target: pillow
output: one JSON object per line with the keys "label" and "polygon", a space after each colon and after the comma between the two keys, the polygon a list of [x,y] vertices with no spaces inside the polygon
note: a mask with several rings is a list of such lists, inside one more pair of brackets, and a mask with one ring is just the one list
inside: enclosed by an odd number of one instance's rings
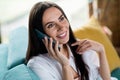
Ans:
{"label": "pillow", "polygon": [[120,59],[116,51],[111,42],[108,38],[104,33],[102,30],[102,29],[98,21],[93,16],[88,23],[89,24],[84,25],[84,26],[79,28],[78,30],[74,31],[74,33],[77,38],[84,39],[86,38],[97,41],[103,44],[105,48],[106,52],[106,54],[110,68],[111,71],[117,67],[120,67]]}
{"label": "pillow", "polygon": [[19,65],[11,69],[7,72],[6,73],[3,78],[2,80],[39,80],[39,79],[36,74],[35,74],[29,69],[28,68],[26,65],[22,64],[20,65]]}
{"label": "pillow", "polygon": [[35,72],[28,67],[27,68],[27,69],[30,75],[33,79],[31,80],[40,80],[40,79]]}
{"label": "pillow", "polygon": [[2,72],[7,70],[7,60],[8,52],[8,48],[6,44],[0,44],[0,73],[2,73]]}
{"label": "pillow", "polygon": [[120,80],[120,68],[118,68],[114,69],[111,73],[111,76],[114,77],[115,77],[119,80]]}
{"label": "pillow", "polygon": [[9,38],[9,43],[8,48],[9,46],[8,53],[8,58],[7,65],[8,69],[9,69],[19,64],[24,63],[24,61],[26,54],[28,43],[28,35],[27,28],[25,27],[19,27],[15,29],[10,33]]}

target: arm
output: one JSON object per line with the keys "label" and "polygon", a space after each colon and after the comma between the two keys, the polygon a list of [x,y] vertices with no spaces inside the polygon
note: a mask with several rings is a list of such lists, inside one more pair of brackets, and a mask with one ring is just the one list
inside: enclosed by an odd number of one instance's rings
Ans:
{"label": "arm", "polygon": [[63,76],[63,80],[74,80],[73,75],[70,69],[70,66],[68,65],[64,66],[62,66]]}
{"label": "arm", "polygon": [[97,42],[90,40],[78,40],[78,41],[72,44],[72,46],[78,45],[78,49],[77,47],[76,52],[78,52],[78,54],[82,54],[87,50],[93,50],[97,52],[99,56],[100,66],[99,71],[101,76],[103,80],[110,80],[110,73],[108,63],[106,57],[105,51],[103,45]]}
{"label": "arm", "polygon": [[110,72],[107,60],[104,48],[99,52],[100,64],[100,73],[103,79],[104,80],[110,80]]}
{"label": "arm", "polygon": [[52,41],[53,41],[51,37],[49,42],[48,40],[45,36],[45,40],[44,38],[43,42],[45,45],[47,49],[50,56],[56,60],[62,65],[63,79],[64,80],[74,80],[72,72],[70,68],[70,66],[68,58],[61,53],[62,52],[58,50],[58,41],[56,41],[54,49],[52,46]]}

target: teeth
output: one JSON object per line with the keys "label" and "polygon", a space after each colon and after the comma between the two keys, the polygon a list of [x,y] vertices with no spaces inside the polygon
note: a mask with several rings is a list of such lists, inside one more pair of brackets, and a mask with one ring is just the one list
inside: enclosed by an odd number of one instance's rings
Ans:
{"label": "teeth", "polygon": [[66,33],[62,33],[64,34],[59,35],[60,37],[65,36]]}

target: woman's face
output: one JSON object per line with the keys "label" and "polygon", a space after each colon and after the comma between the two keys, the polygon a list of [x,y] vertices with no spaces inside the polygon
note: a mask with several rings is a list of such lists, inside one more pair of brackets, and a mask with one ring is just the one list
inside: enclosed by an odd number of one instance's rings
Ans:
{"label": "woman's face", "polygon": [[53,38],[53,39],[58,41],[60,45],[61,44],[64,44],[68,42],[69,38],[69,23],[65,17],[60,10],[55,7],[50,7],[52,8],[48,8],[47,11],[46,9],[43,15],[42,21],[43,25],[43,28],[46,34]]}

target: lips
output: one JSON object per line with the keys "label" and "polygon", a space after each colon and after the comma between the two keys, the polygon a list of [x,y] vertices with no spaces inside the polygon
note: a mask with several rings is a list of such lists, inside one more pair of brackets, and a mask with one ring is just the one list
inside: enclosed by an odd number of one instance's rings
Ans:
{"label": "lips", "polygon": [[58,35],[57,37],[62,39],[66,37],[67,33],[67,32],[68,31],[64,32]]}

